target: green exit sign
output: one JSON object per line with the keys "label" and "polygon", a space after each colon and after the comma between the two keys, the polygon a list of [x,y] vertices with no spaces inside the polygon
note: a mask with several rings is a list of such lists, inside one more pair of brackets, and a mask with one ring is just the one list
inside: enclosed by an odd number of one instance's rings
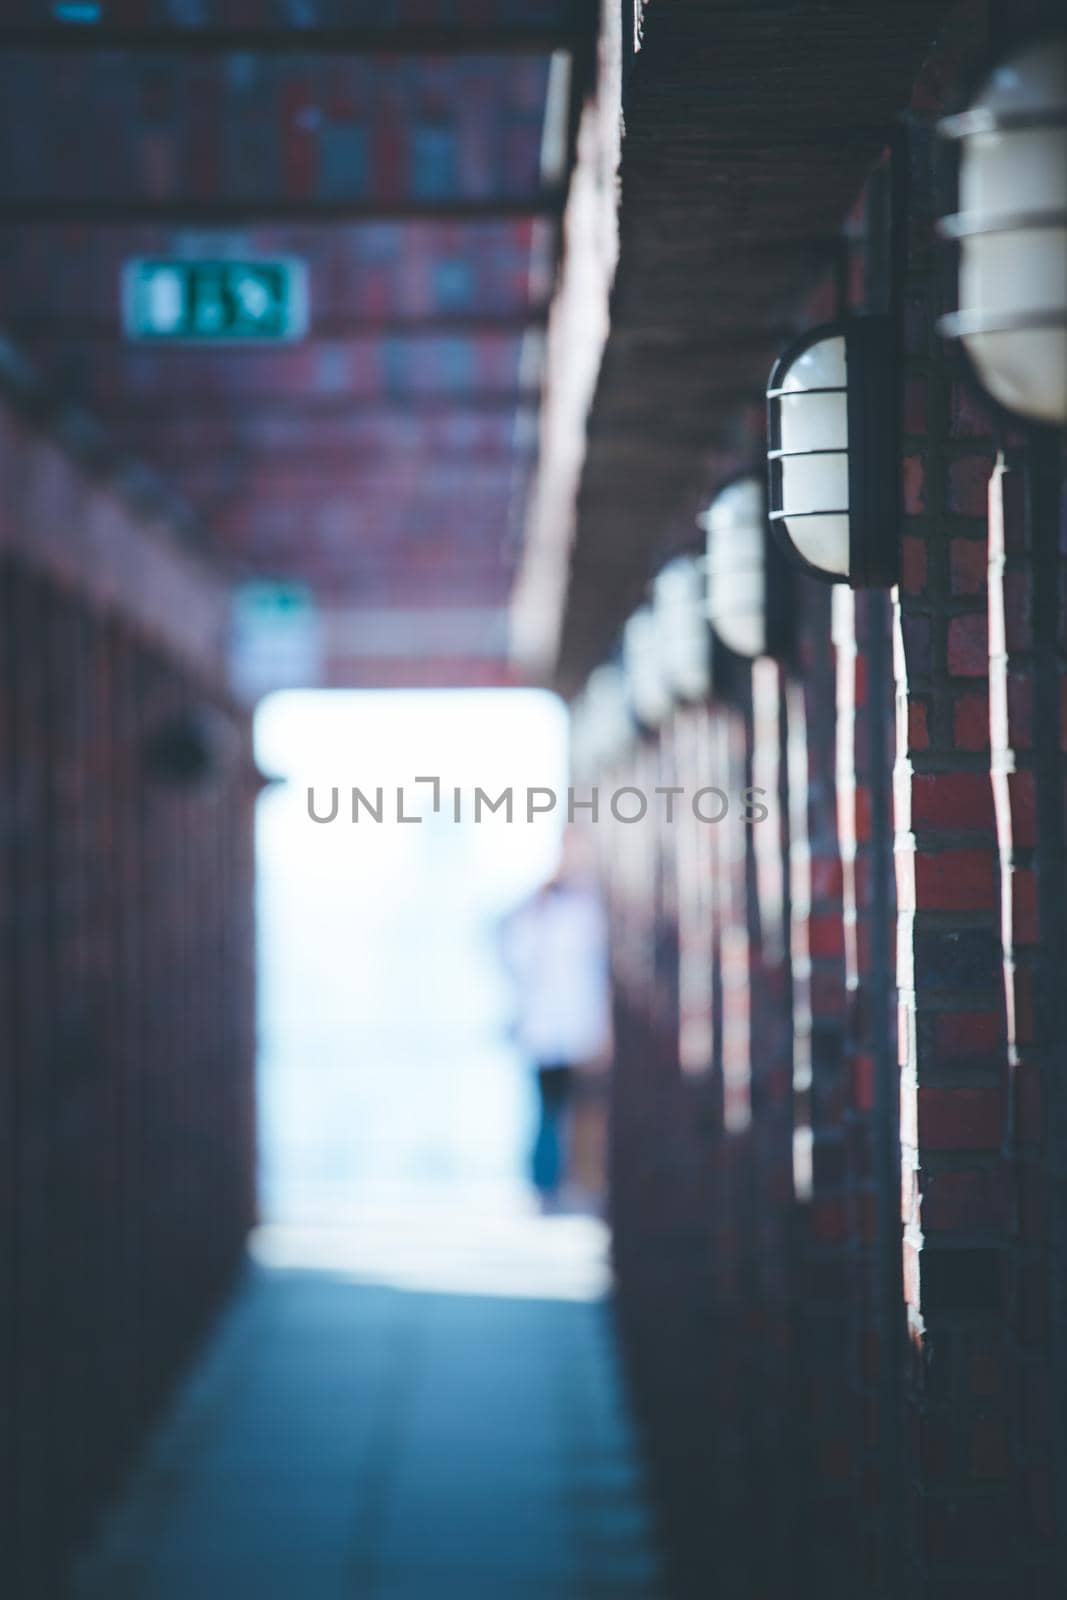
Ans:
{"label": "green exit sign", "polygon": [[290,258],[236,259],[140,259],[126,262],[123,275],[123,325],[128,339],[162,342],[232,342],[247,343],[297,340],[306,333],[308,316],[306,264]]}

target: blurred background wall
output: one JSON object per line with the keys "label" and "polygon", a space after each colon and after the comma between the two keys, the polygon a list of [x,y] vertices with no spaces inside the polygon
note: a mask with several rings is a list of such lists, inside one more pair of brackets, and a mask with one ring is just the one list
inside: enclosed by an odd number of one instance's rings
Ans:
{"label": "blurred background wall", "polygon": [[232,1279],[254,1213],[251,815],[256,792],[249,715],[230,699],[222,649],[223,591],[211,571],[175,547],[164,526],[149,526],[65,453],[7,413],[0,433],[5,491],[0,549],[3,667],[0,676],[3,975],[0,997],[3,1169],[3,1442],[5,1565],[19,1594],[57,1593],[67,1554],[122,1471]]}

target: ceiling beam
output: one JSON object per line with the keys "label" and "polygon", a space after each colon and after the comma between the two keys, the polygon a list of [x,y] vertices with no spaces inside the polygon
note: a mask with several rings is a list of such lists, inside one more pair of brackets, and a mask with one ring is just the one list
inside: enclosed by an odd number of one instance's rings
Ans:
{"label": "ceiling beam", "polygon": [[566,192],[561,185],[526,195],[433,199],[404,198],[394,201],[357,199],[300,199],[273,196],[261,199],[176,197],[167,201],[143,197],[9,197],[0,199],[0,225],[52,223],[102,225],[142,225],[226,227],[289,224],[329,224],[358,222],[419,221],[476,222],[561,216]]}
{"label": "ceiling beam", "polygon": [[[355,338],[420,338],[523,333],[532,328],[545,326],[549,304],[535,301],[528,306],[502,312],[438,313],[403,316],[368,317],[324,316],[311,318],[310,336],[316,340]],[[60,308],[8,312],[2,319],[7,332],[44,341],[115,342],[123,338],[123,328],[118,316],[66,313]],[[164,346],[166,340],[140,342]]]}
{"label": "ceiling beam", "polygon": [[[288,27],[200,27],[96,25],[11,25],[0,27],[0,48],[45,53],[81,54],[108,51],[189,55],[243,54],[309,56],[344,55],[543,55],[584,45],[592,30],[591,22],[583,28],[576,20],[538,25],[431,25]],[[595,8],[588,7],[589,17],[595,21]]]}
{"label": "ceiling beam", "polygon": [[213,417],[248,422],[263,418],[294,419],[380,415],[441,414],[451,418],[468,414],[510,414],[537,407],[541,391],[533,386],[521,389],[510,388],[445,392],[414,392],[401,395],[302,395],[256,392],[245,394],[168,393],[151,398],[110,401],[104,396],[86,396],[82,403],[96,416],[108,423],[162,421],[176,425],[184,420],[205,420]]}

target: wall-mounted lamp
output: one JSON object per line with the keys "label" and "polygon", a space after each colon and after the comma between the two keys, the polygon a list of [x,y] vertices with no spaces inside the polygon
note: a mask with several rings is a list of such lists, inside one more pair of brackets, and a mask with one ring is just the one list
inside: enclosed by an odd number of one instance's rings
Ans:
{"label": "wall-mounted lamp", "polygon": [[779,543],[793,564],[819,578],[858,587],[892,585],[898,577],[899,448],[893,324],[888,316],[862,316],[815,328],[790,345],[775,364],[769,382],[769,520]]}
{"label": "wall-mounted lamp", "polygon": [[672,698],[684,702],[697,702],[707,697],[711,686],[711,643],[706,614],[706,564],[701,556],[689,553],[673,558],[658,573],[652,584],[652,604],[657,627],[660,669]]}
{"label": "wall-mounted lamp", "polygon": [[633,710],[640,724],[647,730],[654,730],[666,719],[672,708],[672,694],[664,669],[660,644],[660,628],[651,604],[644,604],[630,617],[623,629],[622,647],[623,663]]}
{"label": "wall-mounted lamp", "polygon": [[739,478],[722,489],[699,520],[707,535],[707,615],[717,637],[733,652],[747,658],[756,658],[768,651],[768,582],[767,515],[764,485],[755,475]]}
{"label": "wall-mounted lamp", "polygon": [[1067,35],[1030,46],[995,69],[969,110],[941,122],[940,133],[960,144],[959,213],[941,220],[941,234],[960,243],[959,310],[940,321],[940,332],[962,341],[986,390],[1001,404],[1024,417],[1048,423],[1067,423]]}
{"label": "wall-mounted lamp", "polygon": [[622,666],[608,661],[593,671],[572,710],[571,740],[572,762],[576,776],[591,778],[620,758],[633,741],[636,731],[626,678]]}
{"label": "wall-mounted lamp", "polygon": [[160,721],[145,738],[143,749],[145,769],[155,781],[178,788],[191,788],[208,782],[219,775],[233,754],[234,736],[232,728],[220,714],[210,707],[198,706],[176,712]]}

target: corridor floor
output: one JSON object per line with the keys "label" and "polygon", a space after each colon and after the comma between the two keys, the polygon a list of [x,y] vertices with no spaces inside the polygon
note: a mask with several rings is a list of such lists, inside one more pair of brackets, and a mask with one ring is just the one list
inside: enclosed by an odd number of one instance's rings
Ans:
{"label": "corridor floor", "polygon": [[358,1234],[267,1229],[257,1237],[245,1282],[119,1506],[78,1568],[76,1600],[534,1600],[660,1595],[633,1442],[620,1391],[604,1289],[604,1232],[593,1219],[516,1217],[464,1229],[462,1218],[384,1215]]}

